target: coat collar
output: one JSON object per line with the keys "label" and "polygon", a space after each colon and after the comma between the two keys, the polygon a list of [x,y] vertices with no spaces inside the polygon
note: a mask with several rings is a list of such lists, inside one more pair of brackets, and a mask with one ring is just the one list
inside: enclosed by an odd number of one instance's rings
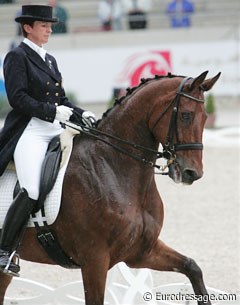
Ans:
{"label": "coat collar", "polygon": [[[59,73],[59,75],[55,73],[54,68],[51,64],[52,64],[50,57],[47,53],[46,56],[46,62],[43,61],[39,54],[32,49],[26,44],[22,42],[19,46],[21,48],[25,51],[29,59],[30,60],[39,68],[44,71],[53,78],[59,82],[61,77]],[[49,63],[52,67],[50,70],[50,67],[48,65]]]}
{"label": "coat collar", "polygon": [[29,47],[39,54],[44,61],[45,61],[45,56],[47,52],[46,51],[44,48],[39,46],[27,38],[25,37],[23,41],[23,43],[27,44]]}

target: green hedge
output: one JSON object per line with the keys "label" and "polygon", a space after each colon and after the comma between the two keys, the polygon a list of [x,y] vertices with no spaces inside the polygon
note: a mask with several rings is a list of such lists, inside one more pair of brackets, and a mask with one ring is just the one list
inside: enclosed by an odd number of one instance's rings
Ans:
{"label": "green hedge", "polygon": [[0,94],[0,118],[4,118],[8,112],[9,112],[11,108],[8,102],[7,97]]}
{"label": "green hedge", "polygon": [[207,113],[210,114],[215,113],[216,109],[215,108],[215,99],[213,95],[214,94],[210,94],[206,97],[206,101],[205,108]]}

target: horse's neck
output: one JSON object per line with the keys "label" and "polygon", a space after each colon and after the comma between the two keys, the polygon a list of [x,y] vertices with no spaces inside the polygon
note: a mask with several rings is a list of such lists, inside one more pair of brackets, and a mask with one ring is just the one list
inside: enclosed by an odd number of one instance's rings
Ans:
{"label": "horse's neck", "polygon": [[147,119],[150,107],[149,108],[150,103],[142,97],[142,99],[134,97],[134,102],[129,99],[118,105],[114,107],[104,119],[100,125],[100,130],[111,134],[120,138],[136,144],[148,147],[153,149],[157,147],[157,143],[153,138],[152,134],[149,129]]}
{"label": "horse's neck", "polygon": [[[79,141],[76,141],[75,150],[79,147],[79,152],[86,161],[92,158],[94,159],[101,158],[102,162],[109,163],[112,168],[117,172],[123,171],[126,175],[126,171],[131,171],[131,169],[136,168],[145,170],[147,166],[134,158],[136,155],[141,157],[150,161],[154,161],[154,157],[152,153],[137,149],[130,145],[125,144],[121,140],[127,141],[131,143],[143,146],[152,149],[157,149],[158,145],[152,135],[148,127],[147,120],[149,109],[147,109],[149,103],[143,101],[142,103],[137,101],[132,102],[130,101],[126,101],[123,103],[116,106],[103,118],[98,127],[99,132],[98,136],[99,140],[89,137],[79,137]],[[119,139],[120,140],[113,139],[101,134],[102,131]],[[103,143],[101,139],[108,142],[110,144]],[[124,167],[120,165],[124,163]],[[130,157],[128,153],[132,155]]]}
{"label": "horse's neck", "polygon": [[[152,167],[120,150],[122,149],[133,155],[137,155],[152,162],[155,162],[153,154],[144,151],[140,151],[133,147],[125,144],[120,141],[98,134],[99,139],[90,136],[80,135],[75,138],[73,153],[71,161],[72,167],[70,165],[69,170],[78,167],[78,171],[81,172],[80,179],[80,185],[84,180],[89,181],[94,185],[96,189],[101,189],[103,185],[106,186],[105,193],[109,193],[109,197],[113,196],[115,201],[121,201],[122,194],[129,198],[131,197],[132,189],[133,184],[137,186],[135,190],[138,197],[147,192],[150,181],[153,182],[154,171]],[[98,130],[107,133],[124,140],[153,149],[157,149],[157,144],[148,128],[147,119],[148,110],[140,105],[123,104],[115,107],[107,115],[99,124]],[[100,139],[110,142],[108,144],[100,140]],[[117,197],[119,193],[121,198]]]}

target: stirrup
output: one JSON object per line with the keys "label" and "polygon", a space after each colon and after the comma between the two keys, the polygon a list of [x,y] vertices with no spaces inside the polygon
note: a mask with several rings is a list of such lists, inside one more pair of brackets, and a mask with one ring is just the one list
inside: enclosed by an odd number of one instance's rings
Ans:
{"label": "stirrup", "polygon": [[[16,263],[13,263],[17,266],[19,266],[20,257],[18,253],[15,251],[17,250],[13,251],[9,257],[8,262],[6,266],[2,271],[4,273],[8,275],[19,277],[21,275],[17,272],[19,271],[15,272],[12,270],[8,268],[12,267],[10,266],[14,257],[16,257]],[[20,271],[20,268],[19,269]]]}

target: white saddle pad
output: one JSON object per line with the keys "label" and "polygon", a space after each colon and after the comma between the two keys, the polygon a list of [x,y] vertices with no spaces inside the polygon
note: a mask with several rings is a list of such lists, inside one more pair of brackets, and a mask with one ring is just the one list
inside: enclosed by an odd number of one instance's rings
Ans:
{"label": "white saddle pad", "polygon": [[[53,224],[56,219],[60,209],[61,198],[62,194],[62,188],[63,180],[65,173],[70,157],[72,149],[72,138],[68,143],[68,147],[66,147],[67,153],[66,159],[63,165],[60,169],[57,179],[53,188],[46,198],[45,203],[45,217],[41,216],[41,211],[38,212],[34,218],[31,217],[28,224],[28,227],[34,227],[34,221],[38,221],[39,225],[43,227],[43,221],[47,221],[49,225]],[[13,194],[14,188],[16,184],[17,178],[15,170],[6,169],[4,173],[0,178],[0,227],[1,229],[7,212],[13,200]]]}

